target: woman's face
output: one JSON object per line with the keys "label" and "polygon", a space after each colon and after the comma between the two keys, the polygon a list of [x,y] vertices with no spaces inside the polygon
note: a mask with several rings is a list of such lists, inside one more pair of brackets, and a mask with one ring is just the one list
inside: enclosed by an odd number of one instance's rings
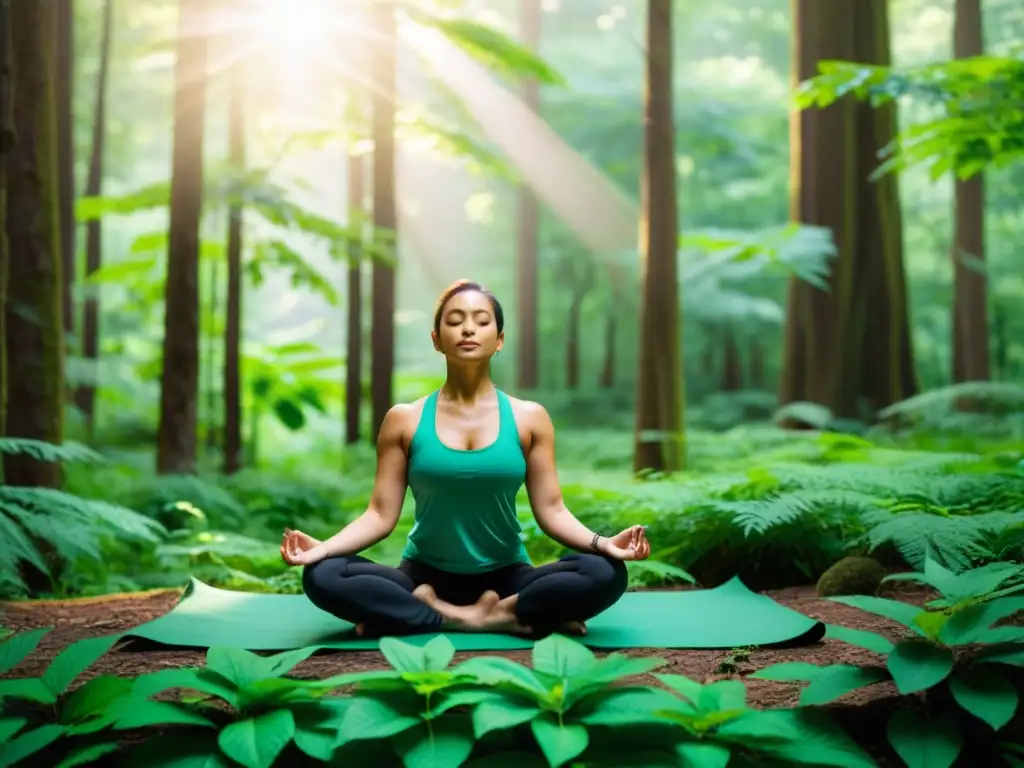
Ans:
{"label": "woman's face", "polygon": [[448,359],[469,362],[490,359],[503,345],[503,334],[498,333],[493,307],[489,299],[483,293],[473,290],[467,290],[456,294],[447,301],[442,310],[439,333],[432,333],[435,349],[443,353]]}

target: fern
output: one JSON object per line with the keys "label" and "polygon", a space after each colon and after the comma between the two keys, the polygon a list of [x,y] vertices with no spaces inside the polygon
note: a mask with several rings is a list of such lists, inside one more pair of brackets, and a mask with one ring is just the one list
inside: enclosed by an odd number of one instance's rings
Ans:
{"label": "fern", "polygon": [[22,438],[0,437],[0,454],[13,455],[25,455],[42,462],[55,463],[90,462],[99,463],[104,461],[103,457],[99,454],[85,446],[74,442],[67,442],[60,446],[32,439]]}
{"label": "fern", "polygon": [[741,528],[744,536],[763,535],[774,527],[788,525],[798,521],[807,522],[807,518],[814,517],[817,524],[823,526],[848,523],[858,520],[861,515],[878,509],[878,500],[869,494],[846,491],[821,490],[817,491],[801,491],[776,495],[763,499],[731,502],[727,501],[715,502],[712,508],[731,514],[734,522]]}
{"label": "fern", "polygon": [[0,486],[0,593],[23,595],[29,590],[19,570],[22,563],[30,564],[53,580],[53,574],[38,542],[46,542],[46,548],[61,565],[66,565],[82,557],[99,560],[103,558],[101,544],[106,537],[115,537],[122,541],[158,542],[165,531],[162,526],[127,508],[101,501],[87,500],[54,489]]}

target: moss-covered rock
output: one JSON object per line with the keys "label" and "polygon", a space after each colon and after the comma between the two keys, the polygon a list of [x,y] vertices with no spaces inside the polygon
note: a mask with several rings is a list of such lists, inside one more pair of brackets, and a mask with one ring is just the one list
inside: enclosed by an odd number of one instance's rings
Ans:
{"label": "moss-covered rock", "polygon": [[849,595],[874,595],[886,573],[883,566],[872,558],[860,556],[850,556],[837,562],[822,574],[817,584],[817,594],[822,597]]}

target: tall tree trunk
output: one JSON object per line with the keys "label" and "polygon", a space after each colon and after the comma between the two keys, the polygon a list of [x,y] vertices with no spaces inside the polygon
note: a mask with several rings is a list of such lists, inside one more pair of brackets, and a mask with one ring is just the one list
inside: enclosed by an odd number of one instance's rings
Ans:
{"label": "tall tree trunk", "polygon": [[[345,442],[351,445],[360,441],[360,431],[362,396],[363,316],[362,287],[362,243],[353,239],[349,245],[349,264],[347,276],[346,378],[345,385],[346,419],[346,431]],[[364,214],[364,187],[365,169],[362,155],[351,152],[348,159],[348,205],[350,222],[362,222]]]}
{"label": "tall tree trunk", "polygon": [[[13,30],[13,117],[16,136],[8,160],[6,228],[11,253],[6,314],[5,343],[9,367],[6,435],[60,444],[63,440],[64,348],[60,235],[60,209],[56,101],[55,3],[15,1],[11,8],[11,26]],[[4,456],[4,484],[58,488],[62,482],[59,463],[37,461],[24,455]]]}
{"label": "tall tree trunk", "polygon": [[[242,331],[242,292],[243,208],[240,202],[234,202],[229,209],[227,252],[227,297],[223,377],[224,405],[223,473],[231,474],[241,469],[243,457],[242,426],[241,355]],[[244,72],[237,64],[232,73],[228,120],[228,141],[229,163],[237,174],[242,175],[246,168],[246,133],[244,89]]]}
{"label": "tall tree trunk", "polygon": [[[798,222],[831,227],[839,250],[827,293],[799,280],[791,280],[780,402],[809,401],[829,407],[837,416],[855,418],[913,395],[916,389],[908,316],[897,177],[891,174],[873,183],[868,177],[878,165],[878,151],[892,140],[896,130],[895,107],[876,108],[849,98],[825,109],[811,109],[794,116],[792,123],[792,218]],[[796,25],[795,76],[800,82],[814,75],[820,60],[837,59],[884,65],[891,63],[886,0],[793,0]]]}
{"label": "tall tree trunk", "polygon": [[[537,389],[538,383],[538,251],[540,208],[535,194],[527,184],[520,184],[518,191],[518,209],[516,251],[517,336],[517,387],[521,390]],[[541,0],[519,0],[521,41],[524,46],[534,52],[539,51],[541,32]],[[535,112],[540,112],[540,87],[536,78],[526,78],[522,85],[522,99],[524,104]]]}
{"label": "tall tree trunk", "polygon": [[[395,3],[382,1],[374,4],[372,12],[376,37],[373,55],[372,131],[374,140],[373,169],[373,222],[376,236],[383,231],[394,234],[393,255],[397,260],[398,252],[395,189],[395,143],[394,139],[397,47]],[[375,258],[372,269],[372,326],[371,335],[372,357],[371,365],[372,439],[376,439],[386,414],[393,404],[393,391],[396,289],[395,267]]]}
{"label": "tall tree trunk", "polygon": [[641,312],[634,465],[635,470],[675,471],[683,467],[685,452],[681,337],[677,255],[678,225],[672,77],[673,55],[672,0],[648,0],[646,25],[647,51],[646,74],[644,162],[641,201],[642,208],[639,249],[643,263],[643,286]]}
{"label": "tall tree trunk", "polygon": [[735,333],[731,328],[725,327],[722,334],[723,346],[723,356],[721,390],[726,391],[740,391],[743,387],[742,361]]}
{"label": "tall tree trunk", "polygon": [[[107,0],[104,4],[100,51],[100,60],[93,120],[92,143],[85,194],[89,197],[99,197],[102,193],[105,150],[106,106],[109,83],[109,72],[111,56],[114,0]],[[91,285],[86,288],[84,299],[81,344],[81,354],[88,363],[87,376],[91,379],[98,375],[99,339],[100,290],[98,286]],[[102,220],[97,218],[87,222],[86,232],[85,281],[102,266]],[[89,381],[76,391],[76,403],[85,416],[88,441],[93,443],[95,435],[95,385]]]}
{"label": "tall tree trunk", "polygon": [[58,157],[60,192],[60,212],[63,284],[62,293],[64,327],[69,341],[75,331],[74,290],[77,257],[75,205],[75,152],[74,129],[75,124],[73,103],[74,91],[74,59],[75,55],[74,34],[75,30],[73,0],[57,0],[57,21],[56,91],[57,97]]}
{"label": "tall tree trunk", "polygon": [[614,307],[608,310],[605,318],[604,339],[604,356],[599,381],[599,388],[607,390],[614,389],[616,377],[616,366],[617,318],[616,311]]}
{"label": "tall tree trunk", "polygon": [[6,419],[8,384],[6,345],[6,307],[8,300],[8,292],[10,265],[10,252],[6,226],[8,171],[8,160],[16,135],[13,114],[13,52],[11,0],[0,0],[0,436],[7,436]]}
{"label": "tall tree trunk", "polygon": [[568,279],[573,286],[573,296],[568,310],[566,348],[566,387],[570,390],[575,390],[579,387],[581,363],[582,309],[583,303],[595,284],[595,271],[592,261],[584,261],[582,276],[578,273],[574,263],[570,265]]}
{"label": "tall tree trunk", "polygon": [[[967,180],[955,179],[954,238],[952,257],[954,268],[954,298],[952,314],[952,380],[956,382],[989,380],[990,376],[989,330],[986,275],[965,263],[965,259],[985,261],[985,188],[984,175],[980,173]],[[980,0],[955,0],[954,56],[959,59],[982,55],[984,51],[983,34],[983,20]]]}
{"label": "tall tree trunk", "polygon": [[165,301],[165,314],[157,456],[157,471],[162,474],[194,472],[197,446],[197,406],[199,383],[199,259],[203,185],[203,162],[207,57],[206,0],[181,0],[174,100],[174,126],[168,257]]}

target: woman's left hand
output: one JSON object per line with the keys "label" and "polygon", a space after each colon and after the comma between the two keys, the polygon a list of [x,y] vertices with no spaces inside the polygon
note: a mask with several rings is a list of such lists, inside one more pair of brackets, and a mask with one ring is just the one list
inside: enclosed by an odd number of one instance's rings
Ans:
{"label": "woman's left hand", "polygon": [[650,545],[647,539],[644,526],[637,525],[626,529],[615,536],[606,539],[604,547],[599,547],[606,555],[615,559],[625,561],[642,560],[647,559],[650,553]]}

